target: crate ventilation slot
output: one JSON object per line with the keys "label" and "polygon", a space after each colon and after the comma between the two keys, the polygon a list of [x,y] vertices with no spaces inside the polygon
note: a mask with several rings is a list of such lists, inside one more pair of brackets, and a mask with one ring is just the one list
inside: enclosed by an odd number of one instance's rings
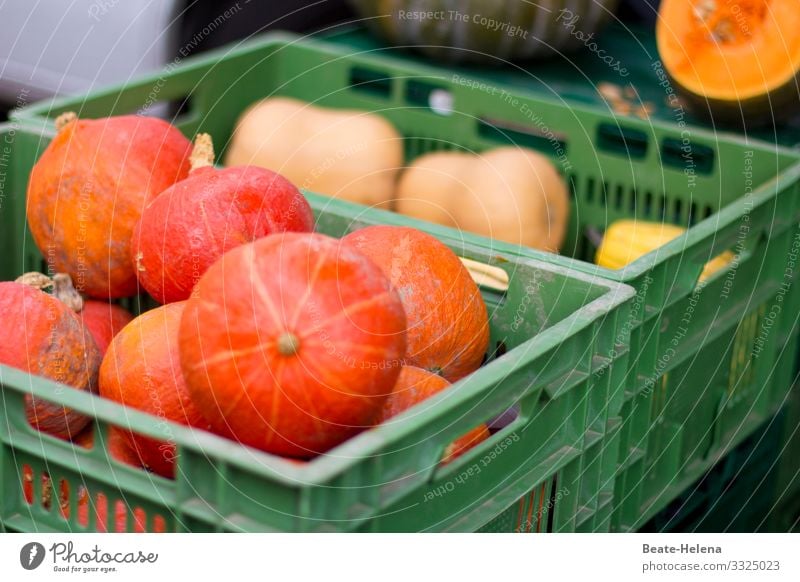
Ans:
{"label": "crate ventilation slot", "polygon": [[541,152],[551,157],[561,157],[567,154],[568,143],[567,136],[561,133],[555,133],[543,125],[542,128],[488,118],[480,118],[478,122],[478,133],[481,138],[501,144],[527,147]]}
{"label": "crate ventilation slot", "polygon": [[598,126],[597,135],[597,145],[599,150],[636,159],[640,159],[646,157],[648,146],[648,141],[647,134],[643,131],[605,123]]}
{"label": "crate ventilation slot", "polygon": [[711,147],[701,145],[691,142],[685,143],[683,140],[675,138],[668,138],[663,141],[661,149],[663,165],[679,169],[682,171],[692,169],[694,173],[707,175],[713,173],[715,156],[714,151]]}
{"label": "crate ventilation slot", "polygon": [[375,96],[387,98],[391,97],[392,87],[392,79],[390,75],[382,71],[360,67],[354,67],[350,72],[349,86],[353,90]]}

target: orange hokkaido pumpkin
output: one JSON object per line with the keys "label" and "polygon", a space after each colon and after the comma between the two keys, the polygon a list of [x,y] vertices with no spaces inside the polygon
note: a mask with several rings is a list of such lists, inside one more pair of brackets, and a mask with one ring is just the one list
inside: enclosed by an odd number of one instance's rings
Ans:
{"label": "orange hokkaido pumpkin", "polygon": [[[392,393],[385,402],[378,418],[378,424],[382,423],[430,397],[452,386],[449,382],[440,376],[413,366],[403,366]],[[485,424],[481,424],[453,442],[445,450],[442,461],[443,465],[448,463],[489,437],[490,433],[488,428]]]}
{"label": "orange hokkaido pumpkin", "polygon": [[80,121],[72,116],[57,124],[58,132],[31,171],[27,195],[27,218],[34,240],[52,268],[70,274],[79,292],[102,299],[130,296],[137,291],[137,280],[130,254],[130,241],[133,230],[146,204],[175,182],[187,176],[191,143],[175,128],[162,120],[139,116],[126,116]]}
{"label": "orange hokkaido pumpkin", "polygon": [[405,317],[400,299],[381,270],[362,254],[332,238],[318,234],[285,233],[272,235],[229,251],[204,274],[188,302],[180,327],[181,365],[194,402],[216,432],[250,446],[281,455],[306,458],[323,453],[374,422],[375,416],[394,385],[405,351]]}
{"label": "orange hokkaido pumpkin", "polygon": [[385,226],[370,226],[348,235],[342,240],[369,257],[389,278],[401,297],[408,321],[406,362],[438,374],[452,382],[476,370],[480,365],[488,346],[489,330],[487,310],[477,286],[460,260],[448,247],[430,235],[409,227]]}
{"label": "orange hokkaido pumpkin", "polygon": [[[140,460],[131,447],[126,435],[126,431],[114,426],[109,427],[108,437],[105,444],[111,457],[120,462],[126,464],[139,468],[141,464]],[[76,437],[72,439],[72,442],[81,447],[88,449],[93,449],[95,440],[95,431],[93,426],[89,425]]]}
{"label": "orange hokkaido pumpkin", "polygon": [[132,447],[126,430],[113,426],[109,428],[107,444],[108,451],[111,457],[120,462],[138,468],[142,467],[141,458]]}
{"label": "orange hokkaido pumpkin", "polygon": [[[35,376],[41,376],[77,389],[92,392],[97,391],[97,376],[102,356],[73,309],[57,298],[29,285],[18,282],[0,282],[0,364],[13,367]],[[56,403],[40,400],[29,394],[26,398],[26,414],[31,425],[44,432],[65,439],[73,438],[90,422],[90,418]]]}
{"label": "orange hokkaido pumpkin", "polygon": [[[100,369],[100,395],[125,405],[159,417],[163,420],[201,428],[208,427],[192,401],[181,372],[177,342],[179,324],[186,302],[177,302],[148,311],[132,321],[116,336],[109,347]],[[174,477],[176,451],[168,425],[164,424],[164,439],[157,439],[122,430],[133,453],[145,467],[162,476]]]}
{"label": "orange hokkaido pumpkin", "polygon": [[97,300],[84,301],[83,307],[79,314],[81,320],[100,350],[101,354],[105,354],[110,343],[116,334],[133,319],[133,315],[120,306]]}
{"label": "orange hokkaido pumpkin", "polygon": [[311,232],[314,226],[314,217],[309,204],[297,188],[282,176],[272,171],[254,166],[241,166],[218,169],[211,166],[214,151],[208,134],[199,134],[192,156],[192,169],[189,177],[168,188],[145,209],[132,237],[132,251],[140,284],[158,301],[164,303],[188,299],[193,287],[209,266],[227,251],[237,246],[276,232]]}

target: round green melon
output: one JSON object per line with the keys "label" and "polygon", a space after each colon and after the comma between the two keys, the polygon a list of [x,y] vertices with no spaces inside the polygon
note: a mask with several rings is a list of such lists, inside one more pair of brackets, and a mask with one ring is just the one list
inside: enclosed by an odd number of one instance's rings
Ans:
{"label": "round green melon", "polygon": [[450,62],[479,62],[541,58],[575,51],[594,42],[594,36],[608,20],[618,4],[616,0],[350,0],[366,26],[391,44],[415,48],[432,57]]}

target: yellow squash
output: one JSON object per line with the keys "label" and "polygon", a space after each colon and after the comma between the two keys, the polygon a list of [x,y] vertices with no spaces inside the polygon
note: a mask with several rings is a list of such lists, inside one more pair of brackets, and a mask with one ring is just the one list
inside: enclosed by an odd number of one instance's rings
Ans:
{"label": "yellow squash", "polygon": [[[681,235],[685,232],[685,228],[669,224],[631,220],[619,220],[609,226],[597,251],[595,261],[598,265],[612,269],[620,269],[639,258],[655,250]],[[700,281],[704,281],[718,271],[724,268],[732,261],[734,254],[729,251],[725,251],[707,263],[700,277]]]}

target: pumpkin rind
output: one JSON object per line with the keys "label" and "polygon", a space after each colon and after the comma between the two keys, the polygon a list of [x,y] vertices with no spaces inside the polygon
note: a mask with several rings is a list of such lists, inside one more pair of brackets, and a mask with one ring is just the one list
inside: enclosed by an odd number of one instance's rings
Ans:
{"label": "pumpkin rind", "polygon": [[488,313],[478,288],[464,265],[450,249],[432,236],[410,227],[371,226],[350,233],[342,240],[364,254],[382,269],[400,295],[408,322],[406,363],[436,373],[453,382],[476,370],[480,365],[487,349],[489,340]]}
{"label": "pumpkin rind", "polygon": [[[99,383],[101,396],[157,416],[164,420],[200,428],[209,427],[193,403],[182,375],[178,347],[178,329],[186,302],[176,302],[146,312],[129,323],[111,342],[100,369]],[[165,477],[173,477],[175,468],[176,449],[165,423],[165,438],[161,440],[118,429],[127,439],[128,451],[136,458],[140,458],[140,464]],[[127,463],[131,457],[127,455],[120,460]]]}
{"label": "pumpkin rind", "polygon": [[388,207],[393,197],[397,175],[404,162],[402,138],[389,121],[379,115],[365,111],[323,108],[291,98],[276,97],[266,99],[252,105],[238,120],[225,160],[226,166],[253,165],[269,169],[282,175],[303,190],[362,204]]}
{"label": "pumpkin rind", "polygon": [[522,148],[504,147],[477,154],[458,152],[435,152],[420,157],[404,172],[398,185],[395,208],[401,214],[478,234],[493,239],[557,253],[563,242],[569,220],[570,205],[567,187],[550,160],[540,153]]}
{"label": "pumpkin rind", "polygon": [[188,299],[195,284],[208,268],[227,251],[237,246],[276,232],[311,232],[315,225],[312,210],[302,194],[285,177],[266,169],[253,166],[238,166],[219,170],[212,167],[204,167],[192,171],[189,176],[166,190],[145,209],[132,237],[132,253],[140,283],[160,304]]}
{"label": "pumpkin rind", "polygon": [[[97,377],[102,355],[77,315],[61,301],[37,289],[15,282],[0,282],[0,364],[11,366],[33,375],[44,377],[77,389],[92,392],[97,392]],[[58,404],[36,399],[29,394],[26,398],[26,412],[29,422],[37,429],[60,438],[68,439],[78,435],[82,429],[88,425],[90,418]]]}
{"label": "pumpkin rind", "polygon": [[380,269],[364,256],[336,240],[320,234],[283,233],[271,235],[229,251],[204,274],[188,302],[180,327],[181,365],[194,402],[218,434],[266,451],[305,459],[323,453],[373,423],[375,415],[393,387],[404,358],[406,321],[401,301]]}
{"label": "pumpkin rind", "polygon": [[27,194],[27,219],[35,241],[51,269],[68,273],[79,292],[102,299],[125,297],[137,293],[137,280],[130,254],[130,237],[145,205],[169,186],[188,175],[190,143],[176,128],[159,119],[136,116],[122,116],[93,120],[73,120],[62,127],[31,170]]}
{"label": "pumpkin rind", "polygon": [[[451,386],[449,382],[440,376],[414,366],[403,366],[392,393],[383,405],[376,424],[380,424],[385,422],[417,404]],[[443,464],[449,463],[490,436],[489,429],[485,424],[481,424],[456,440],[446,447],[442,460]]]}
{"label": "pumpkin rind", "polygon": [[83,308],[79,313],[79,317],[99,348],[101,355],[105,354],[114,336],[135,317],[121,306],[97,300],[88,300],[83,303]]}

